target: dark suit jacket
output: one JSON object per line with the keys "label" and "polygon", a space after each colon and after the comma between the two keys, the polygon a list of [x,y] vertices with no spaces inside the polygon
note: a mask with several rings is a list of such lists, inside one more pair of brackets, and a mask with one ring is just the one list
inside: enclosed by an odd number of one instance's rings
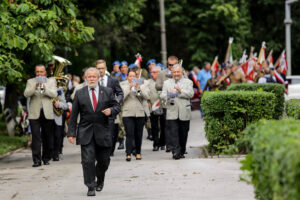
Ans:
{"label": "dark suit jacket", "polygon": [[112,89],[114,94],[116,97],[118,102],[121,103],[123,99],[124,95],[124,94],[121,88],[118,80],[117,79],[110,76],[108,76],[107,84],[107,88],[108,87]]}
{"label": "dark suit jacket", "polygon": [[[94,110],[89,95],[88,88],[87,86],[77,91],[73,103],[72,108],[72,112],[70,118],[68,137],[72,136],[77,138],[77,144],[84,145],[88,145],[94,136],[97,145],[105,147],[112,147],[112,137],[109,117],[103,114],[102,111],[107,108],[111,108],[112,116],[116,116],[120,111],[120,106],[116,99],[112,89],[107,87],[101,87],[99,84],[99,91],[98,102],[97,107],[95,112]],[[78,130],[76,136],[77,122],[77,118],[79,113],[80,115],[80,121],[78,125]]]}

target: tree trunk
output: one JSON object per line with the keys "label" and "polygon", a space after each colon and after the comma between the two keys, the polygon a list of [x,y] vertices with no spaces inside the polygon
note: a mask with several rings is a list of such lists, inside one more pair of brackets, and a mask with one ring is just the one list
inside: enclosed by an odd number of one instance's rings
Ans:
{"label": "tree trunk", "polygon": [[17,90],[17,86],[14,84],[7,84],[6,87],[5,95],[4,110],[9,109],[11,112],[10,111],[8,115],[6,115],[6,120],[5,118],[8,134],[10,136],[15,136],[15,125],[16,127],[15,119],[18,113],[18,107]]}
{"label": "tree trunk", "polygon": [[4,107],[4,111],[7,108],[11,109],[12,113],[12,117],[15,118],[17,116],[18,112],[18,105],[17,90],[17,86],[14,84],[7,84],[6,87],[5,98]]}

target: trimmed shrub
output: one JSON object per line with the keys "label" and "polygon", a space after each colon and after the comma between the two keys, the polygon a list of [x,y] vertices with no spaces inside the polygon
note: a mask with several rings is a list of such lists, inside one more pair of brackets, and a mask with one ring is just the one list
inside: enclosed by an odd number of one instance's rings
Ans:
{"label": "trimmed shrub", "polygon": [[231,145],[235,143],[236,139],[239,138],[241,131],[243,131],[249,123],[257,121],[263,118],[268,119],[272,118],[274,111],[275,94],[261,91],[260,92],[240,91],[224,91],[222,92],[206,92],[202,98],[202,107],[205,115],[204,119],[206,123],[205,125],[206,137],[209,142],[209,150],[213,153],[219,154],[225,150],[229,149]]}
{"label": "trimmed shrub", "polygon": [[241,169],[245,172],[242,179],[245,181],[254,185],[256,199],[267,200],[296,200],[300,199],[300,158],[299,154],[300,150],[300,122],[294,119],[287,119],[283,120],[273,120],[269,121],[263,120],[247,127],[248,128],[244,131],[249,143],[248,150],[250,151],[245,160],[241,161],[242,165]]}
{"label": "trimmed shrub", "polygon": [[285,108],[286,114],[289,118],[290,117],[297,119],[300,119],[300,99],[292,99],[285,102],[286,106]]}
{"label": "trimmed shrub", "polygon": [[265,84],[260,84],[256,83],[254,84],[232,84],[226,88],[228,89],[226,90],[233,91],[241,91],[239,90],[246,91],[255,91],[262,90],[266,92],[269,92],[274,93],[276,98],[275,103],[275,111],[273,117],[275,119],[279,119],[282,117],[284,109],[284,100],[285,102],[284,96],[285,90],[284,85],[280,84],[272,83],[274,84],[269,83]]}

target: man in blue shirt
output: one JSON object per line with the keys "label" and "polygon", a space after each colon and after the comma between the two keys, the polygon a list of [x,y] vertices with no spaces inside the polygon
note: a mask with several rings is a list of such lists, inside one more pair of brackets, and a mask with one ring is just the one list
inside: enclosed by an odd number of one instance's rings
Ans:
{"label": "man in blue shirt", "polygon": [[198,83],[199,81],[200,87],[200,93],[202,94],[204,91],[203,90],[207,82],[211,77],[212,79],[211,75],[211,71],[210,73],[211,66],[210,63],[206,62],[205,63],[203,69],[198,73],[197,78]]}
{"label": "man in blue shirt", "polygon": [[[212,79],[211,73],[210,71],[211,67],[210,63],[206,62],[205,61],[203,69],[198,73],[197,80],[199,82],[200,86],[200,95],[202,95],[204,91],[203,90],[207,82],[211,77]],[[201,106],[200,104],[200,110],[201,116],[203,119],[204,115],[204,114]]]}

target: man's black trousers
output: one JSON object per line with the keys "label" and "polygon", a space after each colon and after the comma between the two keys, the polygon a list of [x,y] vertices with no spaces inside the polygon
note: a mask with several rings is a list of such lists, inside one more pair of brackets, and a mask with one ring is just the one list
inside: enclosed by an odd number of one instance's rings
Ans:
{"label": "man's black trousers", "polygon": [[[45,118],[43,110],[41,108],[39,119],[34,120],[32,119],[29,120],[30,122],[31,131],[32,135],[32,146],[31,144],[32,150],[32,157],[34,162],[48,161],[52,159],[53,147],[53,138],[54,120],[49,120]],[[41,147],[43,143],[43,152],[41,157]]]}
{"label": "man's black trousers", "polygon": [[183,155],[186,151],[186,146],[188,135],[190,123],[190,121],[183,121],[178,119],[176,120],[167,120],[166,123],[168,132],[167,130],[168,137],[167,135],[167,137],[169,141],[169,145],[171,146],[172,152],[173,154],[178,155]]}
{"label": "man's black trousers", "polygon": [[[153,141],[153,147],[158,146],[156,147],[165,146],[165,120],[163,115],[154,115],[152,112],[150,118],[152,131]],[[159,135],[160,132],[160,137]]]}
{"label": "man's black trousers", "polygon": [[85,145],[81,145],[81,161],[83,169],[84,183],[87,187],[95,187],[95,179],[97,176],[97,181],[102,182],[104,181],[105,175],[110,163],[110,159],[111,147],[101,147],[97,145],[94,138],[92,138],[89,144]]}

